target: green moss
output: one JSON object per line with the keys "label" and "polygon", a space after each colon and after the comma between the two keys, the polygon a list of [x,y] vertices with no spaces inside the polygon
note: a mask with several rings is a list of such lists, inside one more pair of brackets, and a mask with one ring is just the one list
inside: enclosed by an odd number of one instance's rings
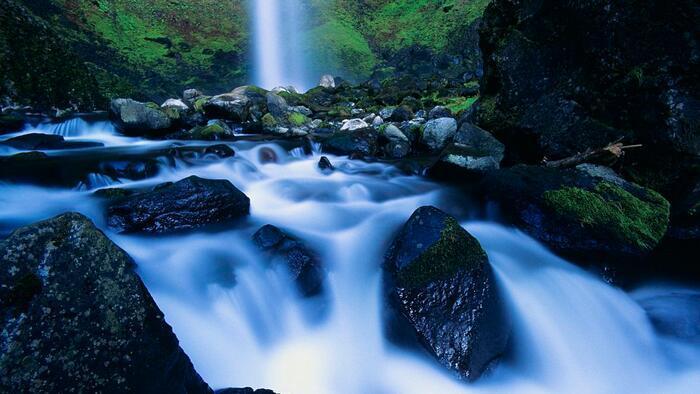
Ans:
{"label": "green moss", "polygon": [[297,127],[302,126],[310,121],[309,118],[302,114],[297,112],[291,112],[288,116],[288,120],[290,124]]}
{"label": "green moss", "polygon": [[203,112],[204,110],[204,105],[209,101],[210,97],[202,97],[195,100],[193,106],[196,112]]}
{"label": "green moss", "polygon": [[378,62],[363,34],[347,21],[331,19],[314,28],[308,32],[308,52],[305,56],[321,62],[325,72],[338,73],[347,72],[358,77],[367,77]]}
{"label": "green moss", "polygon": [[640,199],[618,186],[605,182],[601,182],[591,191],[573,187],[568,187],[557,190],[544,192],[543,196],[545,203],[563,218],[580,222],[582,226],[604,233],[608,233],[622,241],[627,242],[643,250],[652,250],[664,235],[668,226],[670,205],[666,200],[657,193],[646,189],[644,199]]}
{"label": "green moss", "polygon": [[278,124],[277,120],[275,118],[272,114],[268,113],[267,113],[262,117],[261,121],[264,128],[269,129],[275,128]]}
{"label": "green moss", "polygon": [[471,24],[482,15],[490,0],[376,0],[368,2],[359,2],[351,0],[313,0],[314,6],[322,11],[327,20],[336,21],[343,21],[351,24],[352,30],[363,36],[378,53],[395,52],[403,48],[415,45],[422,46],[438,51],[443,51],[449,48],[459,46],[462,29]]}
{"label": "green moss", "polygon": [[446,99],[444,103],[445,107],[451,110],[453,114],[457,114],[462,111],[469,109],[478,99],[478,97],[458,97]]}
{"label": "green moss", "polygon": [[465,231],[454,218],[448,217],[444,223],[444,227],[439,240],[425,251],[413,262],[398,273],[398,284],[402,287],[420,287],[435,280],[449,277],[462,269],[471,270],[479,267],[487,261],[487,257],[477,240]]}

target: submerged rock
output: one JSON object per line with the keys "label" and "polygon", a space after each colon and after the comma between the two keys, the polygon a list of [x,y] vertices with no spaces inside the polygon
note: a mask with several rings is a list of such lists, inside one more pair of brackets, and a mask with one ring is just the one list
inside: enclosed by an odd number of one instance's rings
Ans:
{"label": "submerged rock", "polygon": [[71,149],[77,149],[103,146],[103,144],[98,142],[82,141],[66,141],[63,136],[51,134],[31,133],[4,140],[0,142],[0,144],[21,150],[48,150]]}
{"label": "submerged rock", "polygon": [[154,190],[150,192],[138,194],[115,202],[107,207],[108,225],[122,232],[163,233],[190,230],[212,224],[226,222],[249,214],[250,204],[250,199],[227,180],[210,180],[192,176],[171,184]]}
{"label": "submerged rock", "polygon": [[319,161],[318,164],[319,169],[330,172],[334,171],[334,167],[330,161],[326,156],[322,156]]}
{"label": "submerged rock", "polygon": [[281,258],[288,270],[302,295],[306,297],[314,296],[323,292],[323,285],[325,274],[322,265],[318,256],[299,240],[285,233],[277,227],[268,224],[260,228],[253,236],[253,241],[259,249],[268,253],[277,258]]}
{"label": "submerged rock", "polygon": [[248,387],[243,388],[230,388],[218,390],[215,391],[215,394],[278,394],[273,391],[268,389],[255,389]]}
{"label": "submerged rock", "polygon": [[505,214],[513,220],[521,229],[560,253],[587,260],[610,260],[629,258],[636,260],[649,254],[658,244],[666,232],[669,222],[669,203],[658,193],[600,171],[592,172],[587,168],[562,170],[537,166],[518,166],[492,172],[487,175],[481,186],[490,199],[497,202]]}
{"label": "submerged rock", "polygon": [[111,118],[114,120],[118,128],[127,133],[142,133],[146,134],[156,132],[162,132],[171,128],[172,124],[172,120],[157,104],[151,103],[144,103],[129,99],[115,99],[111,101],[109,113]]}
{"label": "submerged rock", "polygon": [[510,333],[510,323],[504,312],[487,256],[476,239],[463,229],[455,219],[434,207],[422,207],[415,211],[394,240],[387,254],[385,265],[393,280],[389,295],[391,303],[410,326],[426,349],[434,355],[441,364],[469,380],[476,380],[490,364],[504,353]]}
{"label": "submerged rock", "polygon": [[211,389],[202,380],[181,348],[169,325],[134,270],[134,263],[127,254],[113,243],[86,218],[80,214],[70,213],[18,229],[0,244],[0,327],[2,331],[0,358],[0,392],[34,392],[53,393],[77,391],[94,392],[184,393],[210,393]]}

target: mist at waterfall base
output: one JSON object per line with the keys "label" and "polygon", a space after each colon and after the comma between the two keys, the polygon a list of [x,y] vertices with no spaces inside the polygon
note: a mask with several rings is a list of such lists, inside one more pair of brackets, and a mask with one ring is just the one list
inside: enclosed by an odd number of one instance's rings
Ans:
{"label": "mist at waterfall base", "polygon": [[269,89],[281,86],[293,86],[298,90],[308,90],[318,82],[320,75],[314,75],[313,68],[304,61],[307,57],[300,55],[306,52],[304,40],[305,20],[304,11],[307,7],[306,0],[256,0],[252,6],[253,40],[252,44],[255,52],[253,67],[256,85]]}
{"label": "mist at waterfall base", "polygon": [[[697,326],[684,327],[686,317],[698,310],[699,289],[671,285],[651,285],[627,293],[557,257],[526,235],[497,223],[473,217],[457,192],[419,177],[409,176],[386,164],[364,162],[328,155],[338,170],[326,175],[317,168],[319,149],[310,154],[299,148],[288,151],[273,143],[234,142],[235,157],[224,159],[212,158],[195,164],[180,161],[174,166],[163,165],[157,177],[143,181],[111,181],[125,187],[146,187],[192,175],[229,180],[251,198],[251,217],[244,222],[221,230],[155,237],[116,234],[106,227],[99,201],[91,196],[92,190],[48,188],[0,183],[0,228],[5,235],[13,228],[70,210],[86,214],[137,261],[139,273],[200,374],[214,388],[250,386],[271,388],[281,393],[691,393],[700,388],[700,337]],[[472,384],[459,381],[424,352],[397,348],[385,339],[382,324],[381,262],[392,236],[416,208],[432,204],[456,215],[486,249],[514,324],[511,351],[487,376]],[[325,298],[302,299],[279,266],[274,266],[252,246],[251,234],[263,224],[272,223],[301,238],[320,255],[329,272]],[[108,141],[114,145],[135,143],[121,139],[108,122],[39,125],[43,132],[69,134],[69,138]],[[671,330],[656,332],[649,316],[660,316]],[[164,144],[139,140],[144,149]],[[685,328],[684,335],[670,335],[676,326]],[[273,151],[277,162],[263,161]],[[18,134],[36,131],[36,125]]]}

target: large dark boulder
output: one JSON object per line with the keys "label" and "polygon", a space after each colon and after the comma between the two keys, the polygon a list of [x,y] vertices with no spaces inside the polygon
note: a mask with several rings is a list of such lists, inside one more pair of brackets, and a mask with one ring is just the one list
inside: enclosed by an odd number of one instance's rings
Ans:
{"label": "large dark boulder", "polygon": [[260,228],[253,236],[253,240],[256,246],[262,251],[267,253],[273,260],[280,259],[290,273],[300,292],[303,296],[308,297],[314,296],[323,292],[323,285],[325,276],[325,272],[317,254],[296,238],[287,234],[275,226],[269,224]]}
{"label": "large dark boulder", "polygon": [[8,139],[0,142],[0,145],[8,146],[20,150],[46,150],[69,149],[77,149],[103,146],[103,144],[98,142],[82,141],[66,141],[63,136],[50,134],[30,133]]}
{"label": "large dark boulder", "polygon": [[429,170],[429,175],[442,179],[459,180],[481,176],[489,171],[499,169],[504,156],[505,146],[488,132],[470,123],[463,123],[454,138],[454,143],[450,144],[440,155],[439,159]]}
{"label": "large dark boulder", "polygon": [[156,188],[152,191],[138,194],[116,201],[107,207],[107,217],[109,226],[122,232],[161,233],[190,230],[213,224],[226,222],[249,214],[250,204],[249,198],[227,180],[212,180],[191,176],[175,183]]}
{"label": "large dark boulder", "polygon": [[443,365],[469,380],[475,380],[505,351],[510,333],[510,323],[503,309],[494,278],[487,256],[476,239],[463,229],[455,219],[434,207],[423,207],[416,210],[400,231],[387,254],[385,265],[391,277],[389,292],[390,302],[412,328],[422,344]]}
{"label": "large dark boulder", "polygon": [[[484,13],[480,44],[484,57],[484,73],[480,99],[474,117],[480,126],[494,133],[508,148],[507,161],[535,164],[544,158],[555,160],[591,149],[600,148],[623,137],[626,143],[642,143],[645,147],[627,156],[623,172],[633,171],[638,174],[661,173],[656,179],[661,189],[686,176],[675,177],[671,175],[696,171],[700,153],[700,26],[697,22],[700,10],[695,0],[680,0],[636,2],[629,0],[569,1],[494,0]],[[664,167],[671,157],[681,158],[673,168]],[[652,184],[646,176],[636,176],[647,185]],[[695,162],[696,170],[689,168]]]}
{"label": "large dark boulder", "polygon": [[525,166],[521,165],[488,173],[480,187],[491,201],[497,202],[504,214],[523,230],[559,253],[589,262],[634,261],[646,256],[659,244],[668,227],[670,207],[668,201],[654,191],[623,180],[606,167],[584,165],[577,168],[564,170],[537,166]]}
{"label": "large dark boulder", "polygon": [[70,213],[18,229],[0,244],[0,326],[2,333],[0,344],[0,391],[48,393],[80,391],[85,392],[194,393],[211,393],[210,388],[204,383],[179,345],[176,337],[142,282],[134,271],[135,264],[127,254],[113,243],[86,218],[80,214]]}
{"label": "large dark boulder", "polygon": [[337,154],[346,155],[373,156],[377,150],[378,133],[372,128],[364,128],[351,131],[343,131],[337,132],[322,141],[322,146],[324,151]]}

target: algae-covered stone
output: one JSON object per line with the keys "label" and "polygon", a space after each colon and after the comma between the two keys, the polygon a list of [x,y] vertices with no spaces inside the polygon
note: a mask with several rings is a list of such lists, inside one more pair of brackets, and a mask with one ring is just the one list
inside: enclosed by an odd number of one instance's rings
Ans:
{"label": "algae-covered stone", "polygon": [[415,211],[394,240],[386,258],[385,266],[393,281],[389,290],[390,304],[396,308],[406,323],[412,328],[419,340],[443,365],[469,380],[477,379],[505,350],[510,332],[510,323],[504,312],[487,256],[477,240],[459,225],[456,219],[433,207],[422,207]]}
{"label": "algae-covered stone", "polygon": [[187,135],[189,138],[197,140],[219,140],[229,138],[234,136],[234,133],[228,125],[224,121],[216,120],[205,126],[198,126],[189,131]]}
{"label": "algae-covered stone", "polygon": [[116,99],[111,101],[110,108],[110,116],[121,130],[128,133],[148,133],[165,131],[171,128],[172,124],[172,118],[156,104],[144,103],[129,99]]}
{"label": "algae-covered stone", "polygon": [[79,391],[86,392],[207,393],[211,391],[196,372],[148,291],[134,271],[134,263],[127,254],[113,243],[86,218],[80,214],[70,213],[18,229],[0,244],[0,371],[0,392],[18,392],[53,393]]}
{"label": "algae-covered stone", "polygon": [[536,166],[518,166],[500,170],[489,174],[482,185],[488,196],[499,203],[504,212],[522,229],[558,252],[589,260],[611,260],[615,258],[636,258],[648,255],[659,243],[665,234],[669,223],[670,205],[661,195],[651,190],[609,175],[593,176],[599,172],[575,169],[562,170]]}

